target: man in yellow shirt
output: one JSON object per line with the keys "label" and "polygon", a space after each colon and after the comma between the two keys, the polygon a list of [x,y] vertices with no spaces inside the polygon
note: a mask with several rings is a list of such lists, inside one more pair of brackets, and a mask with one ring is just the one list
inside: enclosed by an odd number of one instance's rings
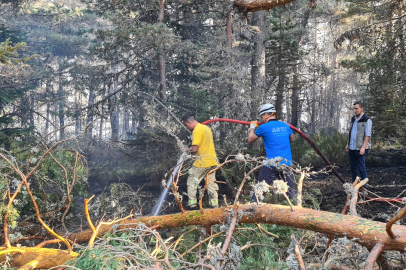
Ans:
{"label": "man in yellow shirt", "polygon": [[[188,205],[190,209],[197,208],[198,199],[196,195],[199,184],[203,179],[205,180],[208,172],[217,167],[218,163],[215,151],[212,133],[210,128],[198,122],[193,115],[188,115],[182,118],[183,123],[189,130],[193,131],[192,136],[192,146],[187,149],[193,153],[198,157],[189,171],[189,176],[187,180]],[[215,178],[215,173],[213,173],[208,176],[209,183],[207,188],[209,196],[209,203],[211,207],[216,208],[218,207],[218,192],[219,188]]]}

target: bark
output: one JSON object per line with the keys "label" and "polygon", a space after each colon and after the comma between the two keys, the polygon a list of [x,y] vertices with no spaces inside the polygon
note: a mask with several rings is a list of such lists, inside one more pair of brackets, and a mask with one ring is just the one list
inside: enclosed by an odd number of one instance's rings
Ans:
{"label": "bark", "polygon": [[311,132],[314,133],[315,133],[316,129],[316,80],[317,80],[316,75],[316,71],[317,47],[317,28],[315,28],[315,34],[314,38],[315,46],[314,50],[313,69],[313,80],[312,93],[311,120]]}
{"label": "bark", "polygon": [[[166,71],[165,69],[166,63],[164,55],[164,51],[162,47],[158,47],[158,62],[159,82],[159,89],[160,87],[159,95],[161,100],[165,100],[166,96],[167,89],[166,78]],[[162,23],[164,22],[165,0],[160,0],[159,8],[158,23]]]}
{"label": "bark", "polygon": [[81,110],[80,105],[81,96],[79,91],[77,89],[75,92],[75,127],[75,135],[78,135],[81,130],[81,126],[80,111]]}
{"label": "bark", "polygon": [[254,12],[263,10],[267,10],[293,2],[295,0],[238,0],[234,2],[237,7],[245,12]]}
{"label": "bark", "polygon": [[[300,76],[299,71],[299,61],[296,61],[293,70],[294,70],[293,79],[293,83],[291,99],[291,124],[296,127],[298,127],[298,122],[300,118],[299,115],[299,97],[301,89],[301,83],[299,77]],[[309,20],[310,14],[310,9],[306,9],[308,10],[305,10],[301,25],[301,28],[306,28]],[[301,44],[302,39],[304,35],[305,34],[300,34],[297,38],[298,43]]]}
{"label": "bark", "polygon": [[87,118],[86,122],[87,128],[88,138],[91,139],[92,139],[93,129],[93,123],[92,123],[94,120],[93,109],[93,105],[95,97],[95,93],[92,85],[90,85],[89,93],[88,104]]}
{"label": "bark", "polygon": [[233,10],[230,10],[230,11],[227,18],[226,31],[227,41],[227,45],[231,52],[233,41],[233,35],[232,37],[233,27],[232,23],[233,15]]}
{"label": "bark", "polygon": [[[46,118],[50,120],[48,121],[46,121],[45,128],[45,134],[43,135],[47,135],[49,132],[49,121],[51,121],[50,114],[51,106],[51,102],[47,102],[46,105]],[[51,97],[52,87],[51,81],[49,80],[47,80],[46,83],[46,97]]]}
{"label": "bark", "polygon": [[125,140],[128,140],[129,138],[128,132],[130,132],[130,113],[129,109],[124,109],[123,118],[123,122],[122,126],[123,126],[122,130],[122,134]]}
{"label": "bark", "polygon": [[298,127],[299,115],[299,96],[301,88],[301,86],[299,80],[299,71],[298,62],[296,62],[294,68],[293,82],[291,100],[291,125],[297,127]]}
{"label": "bark", "polygon": [[100,123],[99,130],[99,138],[103,139],[104,138],[103,135],[104,126],[103,128],[104,122],[104,106],[102,103],[101,108],[102,106],[101,111]]}
{"label": "bark", "polygon": [[[108,100],[109,112],[110,116],[111,134],[111,140],[114,141],[118,141],[119,137],[119,107],[117,97],[113,94]],[[114,92],[115,90],[115,83],[112,84],[114,85],[110,87],[110,92]]]}
{"label": "bark", "polygon": [[[243,214],[238,223],[264,223],[281,225],[309,230],[322,233],[331,234],[337,237],[347,237],[368,248],[372,249],[378,243],[382,244],[384,250],[394,250],[403,252],[406,247],[406,226],[396,225],[392,225],[392,230],[396,236],[393,240],[386,232],[386,224],[381,222],[374,221],[358,217],[298,207],[293,207],[294,211],[290,211],[290,206],[267,204],[263,205],[247,204],[238,207],[237,212]],[[118,223],[118,229],[122,229],[130,227],[136,227],[140,222],[150,226],[160,225],[161,229],[173,228],[194,225],[208,226],[223,223],[229,216],[234,207],[229,207],[206,210],[202,213],[201,211],[189,211],[182,213],[160,216],[144,217],[132,220],[125,220]],[[93,233],[90,229],[79,233],[72,234],[67,238],[77,243],[82,243],[88,241]],[[106,234],[113,226],[100,226],[99,235]]]}
{"label": "bark", "polygon": [[33,264],[38,263],[35,267],[35,269],[46,269],[60,265],[62,265],[67,261],[76,258],[79,254],[74,252],[70,253],[68,251],[57,249],[40,248],[32,247],[22,247],[20,248],[14,247],[8,249],[6,248],[0,248],[0,262],[5,262],[7,259],[7,255],[11,255],[13,256],[12,260],[9,260],[10,266],[15,268],[27,265],[28,264]]}
{"label": "bark", "polygon": [[162,48],[159,48],[158,57],[158,61],[159,81],[159,89],[160,87],[159,95],[161,100],[165,100],[167,89],[166,81],[166,77],[165,64],[166,66],[163,50]]}
{"label": "bark", "polygon": [[59,105],[58,103],[59,108],[58,112],[59,122],[59,127],[61,128],[59,132],[60,132],[60,136],[59,140],[64,140],[65,138],[65,129],[61,127],[65,127],[64,118],[65,101],[64,97],[62,81],[62,75],[59,75],[59,84],[58,91]]}
{"label": "bark", "polygon": [[253,26],[257,26],[260,32],[254,32],[253,37],[254,46],[251,66],[251,119],[257,119],[257,110],[262,97],[264,96],[265,82],[265,35],[264,31],[265,27],[266,11],[254,13],[252,17],[252,22]]}
{"label": "bark", "polygon": [[380,256],[382,252],[384,247],[381,243],[377,243],[377,244],[371,251],[367,259],[365,267],[365,270],[373,270],[375,263],[376,262],[378,257]]}
{"label": "bark", "polygon": [[35,125],[34,120],[35,103],[35,95],[33,90],[30,94],[30,126],[34,126]]}
{"label": "bark", "polygon": [[[285,72],[286,65],[286,61],[282,60],[283,56],[283,40],[279,38],[279,43],[278,64],[278,82],[276,91],[276,95],[275,106],[277,118],[281,120],[283,119],[282,113],[283,101],[283,96],[285,87],[286,79],[286,70]],[[279,18],[280,22],[280,25],[282,25],[282,15],[281,13]]]}

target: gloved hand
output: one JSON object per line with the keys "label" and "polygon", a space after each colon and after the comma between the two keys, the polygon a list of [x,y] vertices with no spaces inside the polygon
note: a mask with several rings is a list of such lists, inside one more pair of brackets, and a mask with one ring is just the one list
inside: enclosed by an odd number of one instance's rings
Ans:
{"label": "gloved hand", "polygon": [[250,128],[248,129],[254,129],[258,127],[259,125],[258,126],[258,121],[251,121]]}

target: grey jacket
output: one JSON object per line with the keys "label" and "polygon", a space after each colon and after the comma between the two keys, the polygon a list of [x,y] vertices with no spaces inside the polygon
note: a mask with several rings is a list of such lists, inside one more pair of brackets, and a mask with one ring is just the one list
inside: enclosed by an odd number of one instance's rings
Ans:
{"label": "grey jacket", "polygon": [[[363,115],[360,120],[356,121],[355,120],[357,116],[353,116],[351,120],[351,127],[349,131],[349,135],[348,144],[350,143],[351,137],[351,131],[355,121],[358,124],[357,125],[356,145],[356,150],[360,150],[364,142],[365,134],[365,129],[367,122],[370,118],[364,114]],[[371,138],[370,138],[367,144],[366,149],[371,149]]]}

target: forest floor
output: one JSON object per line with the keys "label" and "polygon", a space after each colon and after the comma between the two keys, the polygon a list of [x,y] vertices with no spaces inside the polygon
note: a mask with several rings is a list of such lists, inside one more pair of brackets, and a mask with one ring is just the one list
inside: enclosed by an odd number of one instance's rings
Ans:
{"label": "forest floor", "polygon": [[[365,195],[364,199],[381,197],[384,198],[393,198],[406,197],[406,149],[399,149],[395,150],[373,150],[367,159],[367,168],[369,179],[368,186],[365,188],[369,191],[362,190]],[[345,205],[347,195],[344,191],[343,185],[334,174],[321,174],[305,180],[303,190],[305,194],[304,199],[304,206],[322,210],[340,213]],[[394,213],[404,204],[397,202],[370,201],[358,205],[358,214],[362,217],[378,221],[385,222],[390,218],[394,216]],[[141,183],[139,182],[135,184],[128,183],[133,190],[141,189],[138,194],[143,198],[141,202],[143,215],[149,215],[162,190],[161,186],[150,185],[151,183]],[[222,196],[225,195],[229,204],[234,198],[235,190],[224,184],[219,184],[219,200],[220,206],[226,205]],[[160,214],[166,214],[175,213],[180,211],[171,194],[168,193]],[[337,167],[337,170],[348,183],[352,183],[350,167]],[[179,194],[186,194],[186,182],[187,176],[182,176],[180,183]],[[99,189],[100,182],[89,182],[88,194],[92,194],[92,190]],[[207,193],[202,201],[205,208],[208,204]],[[187,196],[184,196],[183,206],[187,210]],[[247,190],[244,196],[249,197],[249,191]]]}
{"label": "forest floor", "polygon": [[[386,198],[397,198],[406,197],[406,149],[399,149],[397,150],[376,150],[371,153],[367,162],[367,168],[369,180],[367,187],[363,191],[365,201],[370,199],[379,197]],[[305,180],[303,190],[308,195],[304,197],[304,205],[310,207],[326,211],[337,212],[341,212],[344,207],[347,195],[344,190],[343,185],[334,174],[326,175],[322,174]],[[359,204],[358,213],[361,217],[378,221],[385,222],[395,214],[395,212],[404,204],[397,202],[372,201]],[[234,192],[231,188],[223,184],[219,184],[219,198],[220,206],[224,206],[223,194],[225,195],[228,202],[232,201]],[[173,200],[173,195],[169,194],[160,214],[166,214],[179,212],[179,208]],[[154,203],[158,198],[162,189],[147,186],[145,190],[140,192],[147,198],[154,198]],[[336,169],[348,183],[351,183],[351,172],[349,166]],[[154,205],[149,201],[143,204],[143,214],[150,213]],[[180,194],[186,193],[186,177],[182,177],[185,179],[180,184]],[[183,206],[187,209],[187,196],[184,196]],[[204,206],[208,204],[207,193],[203,201]]]}
{"label": "forest floor", "polygon": [[[364,202],[372,198],[399,198],[406,197],[406,147],[405,149],[387,150],[375,150],[371,152],[367,160],[367,167],[369,179],[368,185],[365,189],[361,191]],[[307,207],[331,212],[340,213],[343,209],[346,201],[347,195],[344,190],[343,185],[334,174],[318,174],[318,175],[305,180],[303,188],[304,196],[304,207]],[[405,205],[400,202],[370,201],[358,205],[357,212],[359,216],[365,218],[386,223],[389,219],[393,217],[398,210]],[[125,183],[132,189],[137,192],[140,199],[138,203],[141,205],[142,215],[149,215],[162,190],[162,187],[147,181],[136,183]],[[327,237],[322,234],[318,234],[316,244],[313,244],[316,251],[305,258],[307,263],[319,262],[326,250]],[[225,184],[219,184],[219,200],[220,206],[224,206],[223,194],[225,195],[229,204],[233,201],[233,197],[235,193],[235,189]],[[160,215],[180,212],[180,211],[171,194],[168,194],[166,202],[163,205]],[[348,183],[351,183],[351,172],[349,166],[341,166],[336,169]],[[101,182],[89,182],[88,194],[93,195],[92,190],[101,189]],[[186,193],[186,182],[187,176],[183,176],[180,181],[180,194]],[[398,252],[387,252],[388,258],[399,258]],[[206,193],[203,202],[204,209],[208,206],[208,199]],[[399,259],[389,260],[391,264],[399,266]],[[187,211],[187,196],[184,196],[183,206]],[[246,188],[245,198],[249,201],[249,188]],[[270,200],[281,199],[273,203],[283,203],[283,199],[275,197]],[[406,224],[404,218],[399,224]],[[322,168],[316,168],[312,171],[317,171]],[[285,251],[279,252],[283,256]]]}

